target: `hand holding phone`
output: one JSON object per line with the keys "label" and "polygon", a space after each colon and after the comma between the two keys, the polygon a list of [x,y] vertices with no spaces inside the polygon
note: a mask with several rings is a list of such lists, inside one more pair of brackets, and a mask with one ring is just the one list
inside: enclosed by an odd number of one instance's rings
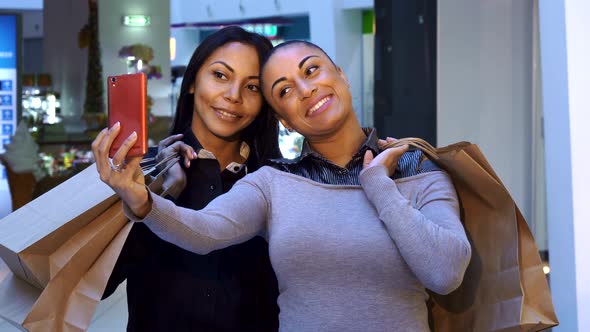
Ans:
{"label": "hand holding phone", "polygon": [[122,144],[133,132],[137,132],[137,140],[126,156],[130,157],[143,156],[147,151],[147,83],[146,76],[142,73],[111,76],[108,77],[108,109],[109,127],[112,127],[115,123],[119,122],[121,127],[119,134],[113,142],[109,151],[109,157],[113,157]]}

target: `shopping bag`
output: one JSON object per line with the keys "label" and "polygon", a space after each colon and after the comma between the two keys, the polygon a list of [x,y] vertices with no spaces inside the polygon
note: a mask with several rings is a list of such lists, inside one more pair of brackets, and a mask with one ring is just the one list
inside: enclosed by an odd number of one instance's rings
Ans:
{"label": "shopping bag", "polygon": [[[26,304],[3,315],[0,306],[0,316],[10,321],[16,326],[24,327],[29,331],[85,331],[89,326],[106,287],[108,280],[132,226],[123,212],[121,201],[115,196],[115,202],[92,220],[82,219],[62,219],[63,224],[78,231],[58,236],[51,234],[35,243],[30,247],[35,247],[41,242],[52,250],[42,250],[43,265],[39,268],[29,268],[30,271],[41,271],[47,275],[49,280],[43,287],[43,291],[36,296],[34,305]],[[146,182],[154,193],[162,190],[163,174],[180,159],[176,156],[171,156],[152,166],[145,166],[144,171]],[[147,175],[163,162],[168,164],[154,179]],[[101,180],[96,176],[89,175],[79,182],[87,181],[87,185],[91,187]],[[19,296],[13,292],[10,297]],[[92,173],[97,174],[93,166]],[[107,205],[104,201],[98,205]],[[110,202],[111,196],[105,201]],[[22,320],[23,312],[26,317]]]}
{"label": "shopping bag", "polygon": [[511,196],[477,146],[466,141],[437,149],[421,139],[405,138],[384,147],[408,144],[420,150],[449,174],[456,189],[460,204],[461,219],[472,248],[472,257],[462,283],[458,289],[447,295],[441,295],[430,292],[429,307],[430,326],[433,332],[468,331],[488,332],[495,331],[540,331],[558,324],[547,281],[544,274],[538,249],[526,222]]}
{"label": "shopping bag", "polygon": [[117,198],[113,190],[101,181],[94,166],[90,166],[58,186],[0,220],[0,256],[14,274],[40,289],[46,286],[51,277],[49,256],[75,234],[116,202]]}
{"label": "shopping bag", "polygon": [[80,262],[71,261],[59,274],[51,280],[43,291],[39,290],[13,274],[5,264],[0,259],[0,318],[14,326],[24,331],[85,331],[97,317],[93,317],[115,264],[132,224],[127,222],[113,240],[81,278],[77,278],[76,274],[80,274],[80,267],[75,265]]}
{"label": "shopping bag", "polygon": [[132,225],[124,215],[119,202],[106,211],[67,242],[59,251],[62,257],[57,263],[60,267],[45,288],[22,324],[29,331],[85,331],[89,326],[97,306],[100,301],[108,280],[128,235]]}

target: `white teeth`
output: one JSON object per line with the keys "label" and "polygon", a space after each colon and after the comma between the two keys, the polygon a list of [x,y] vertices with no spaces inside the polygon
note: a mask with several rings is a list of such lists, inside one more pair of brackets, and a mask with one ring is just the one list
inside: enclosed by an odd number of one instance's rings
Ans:
{"label": "white teeth", "polygon": [[223,116],[236,118],[238,116],[233,114],[220,110],[217,111],[223,115]]}
{"label": "white teeth", "polygon": [[308,114],[310,115],[314,113],[316,111],[328,101],[329,101],[330,98],[328,97],[326,97],[321,100],[315,105],[311,108],[309,109]]}

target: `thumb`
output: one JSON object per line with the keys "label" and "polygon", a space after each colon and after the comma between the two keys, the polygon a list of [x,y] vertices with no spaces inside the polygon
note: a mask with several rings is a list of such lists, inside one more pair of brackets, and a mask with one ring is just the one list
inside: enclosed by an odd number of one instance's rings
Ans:
{"label": "thumb", "polygon": [[374,157],[372,152],[371,150],[367,150],[365,153],[363,161],[363,169],[367,168],[369,164],[373,161]]}

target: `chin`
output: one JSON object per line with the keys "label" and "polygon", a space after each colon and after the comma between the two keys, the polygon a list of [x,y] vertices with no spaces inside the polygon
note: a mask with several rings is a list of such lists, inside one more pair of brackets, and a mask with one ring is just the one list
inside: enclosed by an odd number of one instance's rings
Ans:
{"label": "chin", "polygon": [[211,128],[210,126],[210,130],[215,136],[228,140],[233,140],[239,138],[240,134],[243,129],[243,128],[238,129],[232,128],[227,128],[227,126],[222,126],[224,127]]}

